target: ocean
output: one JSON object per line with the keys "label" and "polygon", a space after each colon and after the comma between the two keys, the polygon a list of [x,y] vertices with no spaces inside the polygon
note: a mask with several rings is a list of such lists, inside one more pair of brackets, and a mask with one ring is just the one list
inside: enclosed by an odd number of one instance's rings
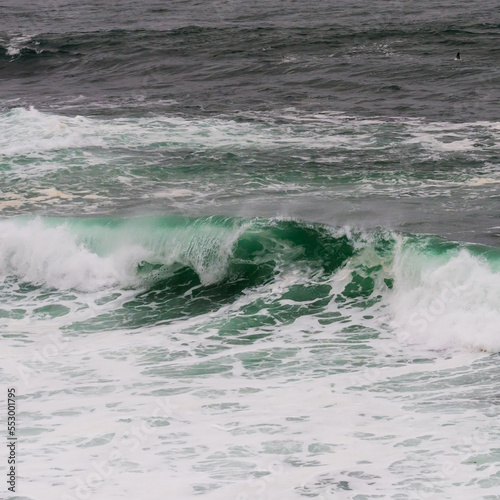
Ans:
{"label": "ocean", "polygon": [[0,377],[4,444],[10,437],[12,388],[15,392],[15,480],[9,475],[8,446],[0,456],[2,498],[22,500],[298,500],[302,499],[489,500],[500,499],[500,92],[500,13],[498,1],[433,0],[215,1],[52,0],[27,2],[0,1]]}

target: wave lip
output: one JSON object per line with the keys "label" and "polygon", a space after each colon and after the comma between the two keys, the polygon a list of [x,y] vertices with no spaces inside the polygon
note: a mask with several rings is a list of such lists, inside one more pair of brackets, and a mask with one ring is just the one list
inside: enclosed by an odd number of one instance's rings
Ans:
{"label": "wave lip", "polygon": [[198,219],[188,219],[181,217],[149,217],[133,219],[61,219],[23,218],[0,221],[0,271],[4,277],[12,276],[33,284],[64,289],[92,290],[104,287],[123,287],[138,286],[151,278],[149,271],[154,270],[153,276],[162,275],[156,271],[188,267],[195,271],[202,285],[209,286],[229,278],[233,269],[249,267],[269,266],[276,270],[299,263],[307,266],[320,265],[328,274],[338,267],[352,254],[352,246],[344,235],[338,239],[323,228],[292,221],[247,221],[222,217],[206,217]]}

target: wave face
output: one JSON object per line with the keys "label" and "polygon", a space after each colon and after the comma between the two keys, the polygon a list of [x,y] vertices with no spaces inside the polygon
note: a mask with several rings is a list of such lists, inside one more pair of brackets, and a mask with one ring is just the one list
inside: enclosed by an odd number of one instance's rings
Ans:
{"label": "wave face", "polygon": [[[125,295],[128,300],[111,313],[97,314],[90,321],[73,324],[69,327],[81,331],[125,327],[142,328],[177,321],[234,306],[239,316],[239,335],[258,324],[287,324],[304,316],[312,319],[343,317],[352,322],[350,310],[364,311],[365,315],[376,309],[387,308],[386,326],[380,329],[393,332],[403,344],[423,346],[430,349],[470,348],[497,352],[500,348],[498,331],[500,287],[500,253],[494,249],[448,242],[434,237],[419,237],[384,231],[362,233],[287,220],[243,219],[212,217],[197,219],[159,217],[134,219],[20,219],[1,222],[0,261],[5,295],[3,315],[9,315],[9,300],[19,288],[28,287],[32,293],[47,294],[52,298],[69,293],[90,297],[113,296],[117,305]],[[10,306],[16,305],[15,313],[30,316],[33,311],[19,309],[19,297]],[[254,318],[258,303],[263,310],[257,323]],[[252,300],[239,308],[234,305],[244,298]]]}

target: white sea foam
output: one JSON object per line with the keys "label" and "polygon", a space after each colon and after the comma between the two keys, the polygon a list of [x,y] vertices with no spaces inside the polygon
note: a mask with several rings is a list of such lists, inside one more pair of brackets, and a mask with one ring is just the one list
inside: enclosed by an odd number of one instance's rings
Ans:
{"label": "white sea foam", "polygon": [[18,108],[0,116],[0,155],[10,156],[44,152],[45,151],[92,146],[104,146],[103,133],[99,126],[99,121],[92,120],[82,117],[68,117],[41,112],[32,107],[28,109]]}
{"label": "white sea foam", "polygon": [[26,45],[24,45],[32,40],[32,35],[15,35],[10,38],[9,43],[7,47],[7,55],[12,56],[17,56]]}
{"label": "white sea foam", "polygon": [[[491,397],[495,389],[490,377],[494,374],[494,362],[470,369],[477,356],[412,365],[398,365],[378,368],[379,376],[370,382],[367,367],[310,377],[298,376],[300,368],[326,346],[304,342],[290,359],[295,376],[287,376],[287,363],[274,362],[272,374],[258,375],[242,361],[269,357],[280,348],[284,351],[300,340],[300,327],[290,325],[275,329],[275,336],[269,341],[225,349],[223,356],[211,357],[210,366],[233,365],[232,371],[177,378],[168,374],[194,373],[202,358],[183,355],[183,337],[167,326],[132,335],[122,332],[53,340],[54,356],[35,365],[21,359],[32,371],[17,383],[24,393],[25,423],[33,427],[33,435],[24,437],[25,447],[44,450],[24,457],[25,470],[38,471],[36,481],[23,476],[23,495],[34,497],[78,498],[83,495],[101,500],[146,495],[153,500],[165,498],[165,477],[169,487],[167,497],[252,499],[287,498],[299,500],[303,495],[346,499],[356,495],[437,499],[481,498],[482,484],[469,479],[472,473],[482,482],[494,480],[494,444],[500,429],[494,418],[485,422],[481,409],[463,409],[464,388],[453,384],[458,377],[475,377],[473,389],[482,389],[482,397]],[[12,356],[6,365],[11,373],[19,373]],[[44,350],[44,340],[38,338],[32,349]],[[352,386],[356,376],[365,384]],[[435,384],[448,387],[436,393]],[[137,480],[138,472],[146,483]],[[171,352],[177,355],[166,361]]]}
{"label": "white sea foam", "polygon": [[[281,115],[260,116],[256,121],[248,114],[249,121],[235,121],[233,117],[205,118],[187,118],[166,115],[149,118],[124,118],[100,119],[77,116],[66,116],[42,112],[32,107],[28,109],[18,108],[0,116],[0,154],[9,156],[25,154],[41,153],[52,150],[89,147],[110,148],[114,147],[141,148],[161,148],[167,146],[171,149],[188,147],[241,149],[296,148],[314,148],[315,150],[329,148],[356,150],[376,149],[383,150],[398,144],[419,144],[426,150],[443,153],[461,151],[469,151],[473,148],[476,134],[485,132],[498,139],[498,128],[495,123],[464,124],[458,127],[453,124],[426,124],[416,120],[404,121],[354,118],[340,113],[301,115],[288,111]],[[386,126],[392,139],[387,143]],[[285,118],[286,124],[280,123]]]}
{"label": "white sea foam", "polygon": [[117,265],[118,261],[123,259],[122,263],[126,264],[127,258],[117,258],[101,257],[77,242],[75,237],[64,224],[54,227],[48,227],[40,220],[33,220],[26,223],[18,223],[10,220],[0,222],[0,274],[4,279],[8,276],[13,276],[24,282],[62,289],[77,289],[90,291],[104,287],[115,286],[121,282],[131,281],[130,265],[121,267]]}
{"label": "white sea foam", "polygon": [[418,251],[412,247],[399,251],[394,264],[395,287],[391,301],[397,332],[402,343],[439,350],[454,349],[467,349],[500,352],[500,273],[487,262],[463,249],[453,254],[439,257]]}
{"label": "white sea foam", "polygon": [[440,131],[438,134],[430,132],[426,133],[414,132],[414,137],[406,141],[407,144],[419,144],[430,150],[440,152],[450,152],[469,151],[474,148],[474,142],[473,138],[463,138],[457,135],[452,141],[448,136],[446,141],[438,139],[443,139],[447,132]]}

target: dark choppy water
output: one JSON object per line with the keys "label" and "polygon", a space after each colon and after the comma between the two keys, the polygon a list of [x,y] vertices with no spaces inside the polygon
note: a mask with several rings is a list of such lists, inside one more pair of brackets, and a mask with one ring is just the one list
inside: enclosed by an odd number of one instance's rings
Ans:
{"label": "dark choppy water", "polygon": [[493,499],[499,487],[498,354],[500,350],[499,151],[500,54],[498,2],[253,2],[53,2],[0,3],[0,381],[20,392],[19,436],[24,454],[19,465],[19,494],[26,499],[194,498],[264,500],[283,498]]}
{"label": "dark choppy water", "polygon": [[[478,3],[463,2],[427,1],[412,5],[404,1],[382,1],[270,2],[215,1],[205,2],[109,2],[104,9],[98,2],[55,1],[30,3],[30,7],[19,8],[19,2],[3,3],[0,30],[1,97],[33,105],[50,106],[81,96],[83,113],[87,104],[130,106],[140,103],[143,110],[157,109],[159,100],[176,100],[175,111],[191,114],[249,110],[272,110],[292,105],[304,111],[343,111],[357,115],[414,116],[457,121],[498,120],[500,48],[498,44],[499,22],[498,3],[492,0]],[[452,60],[460,49],[463,61],[458,64]]]}

